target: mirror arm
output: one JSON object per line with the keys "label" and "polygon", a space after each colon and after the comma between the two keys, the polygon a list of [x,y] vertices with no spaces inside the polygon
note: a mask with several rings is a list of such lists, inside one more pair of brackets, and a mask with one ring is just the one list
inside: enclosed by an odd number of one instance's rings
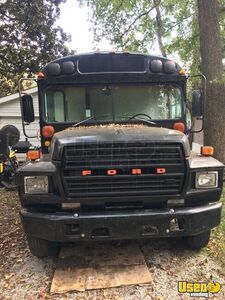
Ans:
{"label": "mirror arm", "polygon": [[207,79],[205,75],[201,73],[200,74],[194,75],[188,75],[187,78],[201,77],[203,81],[203,98],[202,109],[203,113],[202,120],[202,126],[200,130],[192,131],[191,129],[191,133],[199,133],[203,131],[204,129],[205,116],[204,114],[205,110],[206,96]]}
{"label": "mirror arm", "polygon": [[22,106],[22,95],[27,94],[22,91],[22,82],[27,80],[32,81],[32,80],[36,82],[37,82],[37,80],[33,78],[23,78],[19,79],[19,84],[18,82],[19,90],[19,95],[20,103],[21,113],[22,123],[23,133],[25,137],[30,138],[36,138],[36,136],[29,136],[26,132],[25,124],[23,115]]}

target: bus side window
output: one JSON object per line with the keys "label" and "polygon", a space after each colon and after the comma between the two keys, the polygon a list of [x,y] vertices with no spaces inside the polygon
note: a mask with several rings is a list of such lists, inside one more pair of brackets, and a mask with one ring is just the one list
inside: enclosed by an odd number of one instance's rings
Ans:
{"label": "bus side window", "polygon": [[46,118],[48,122],[64,122],[65,120],[65,103],[64,96],[63,92],[59,91],[47,91],[46,96]]}

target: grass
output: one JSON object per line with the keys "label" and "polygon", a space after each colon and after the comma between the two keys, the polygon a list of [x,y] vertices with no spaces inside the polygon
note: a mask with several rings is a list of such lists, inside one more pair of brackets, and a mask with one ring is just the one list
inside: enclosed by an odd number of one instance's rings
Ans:
{"label": "grass", "polygon": [[224,267],[225,267],[225,188],[224,188],[221,199],[222,205],[222,215],[221,224],[217,227],[212,230],[211,239],[207,247],[208,254],[212,257],[213,257],[219,260]]}

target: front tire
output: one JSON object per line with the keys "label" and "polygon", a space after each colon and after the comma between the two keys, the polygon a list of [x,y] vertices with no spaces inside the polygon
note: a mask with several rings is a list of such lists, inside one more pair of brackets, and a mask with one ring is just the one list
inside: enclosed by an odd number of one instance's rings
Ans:
{"label": "front tire", "polygon": [[195,235],[186,237],[186,242],[188,247],[193,250],[199,250],[207,246],[208,243],[210,239],[211,230],[209,230],[202,233]]}
{"label": "front tire", "polygon": [[59,244],[55,242],[50,241],[38,238],[28,235],[27,238],[28,245],[30,250],[31,254],[39,258],[42,258],[50,256],[55,256],[58,254],[59,248]]}

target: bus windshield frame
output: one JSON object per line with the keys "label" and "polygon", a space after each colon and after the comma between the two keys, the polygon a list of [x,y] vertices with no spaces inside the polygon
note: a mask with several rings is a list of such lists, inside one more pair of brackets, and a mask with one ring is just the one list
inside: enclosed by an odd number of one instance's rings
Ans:
{"label": "bus windshield frame", "polygon": [[[183,119],[185,110],[184,103],[184,94],[181,86],[173,83],[167,83],[123,84],[106,84],[93,85],[89,84],[83,85],[50,85],[42,91],[43,115],[43,119],[45,123],[56,124],[71,124],[79,122],[87,118],[96,117],[95,122],[127,122],[132,116],[140,114],[140,117],[150,119],[155,122],[160,122],[173,120],[174,121]],[[174,100],[178,106],[178,111],[174,104]],[[165,116],[160,117],[160,110]],[[74,93],[76,97],[74,101]]]}

